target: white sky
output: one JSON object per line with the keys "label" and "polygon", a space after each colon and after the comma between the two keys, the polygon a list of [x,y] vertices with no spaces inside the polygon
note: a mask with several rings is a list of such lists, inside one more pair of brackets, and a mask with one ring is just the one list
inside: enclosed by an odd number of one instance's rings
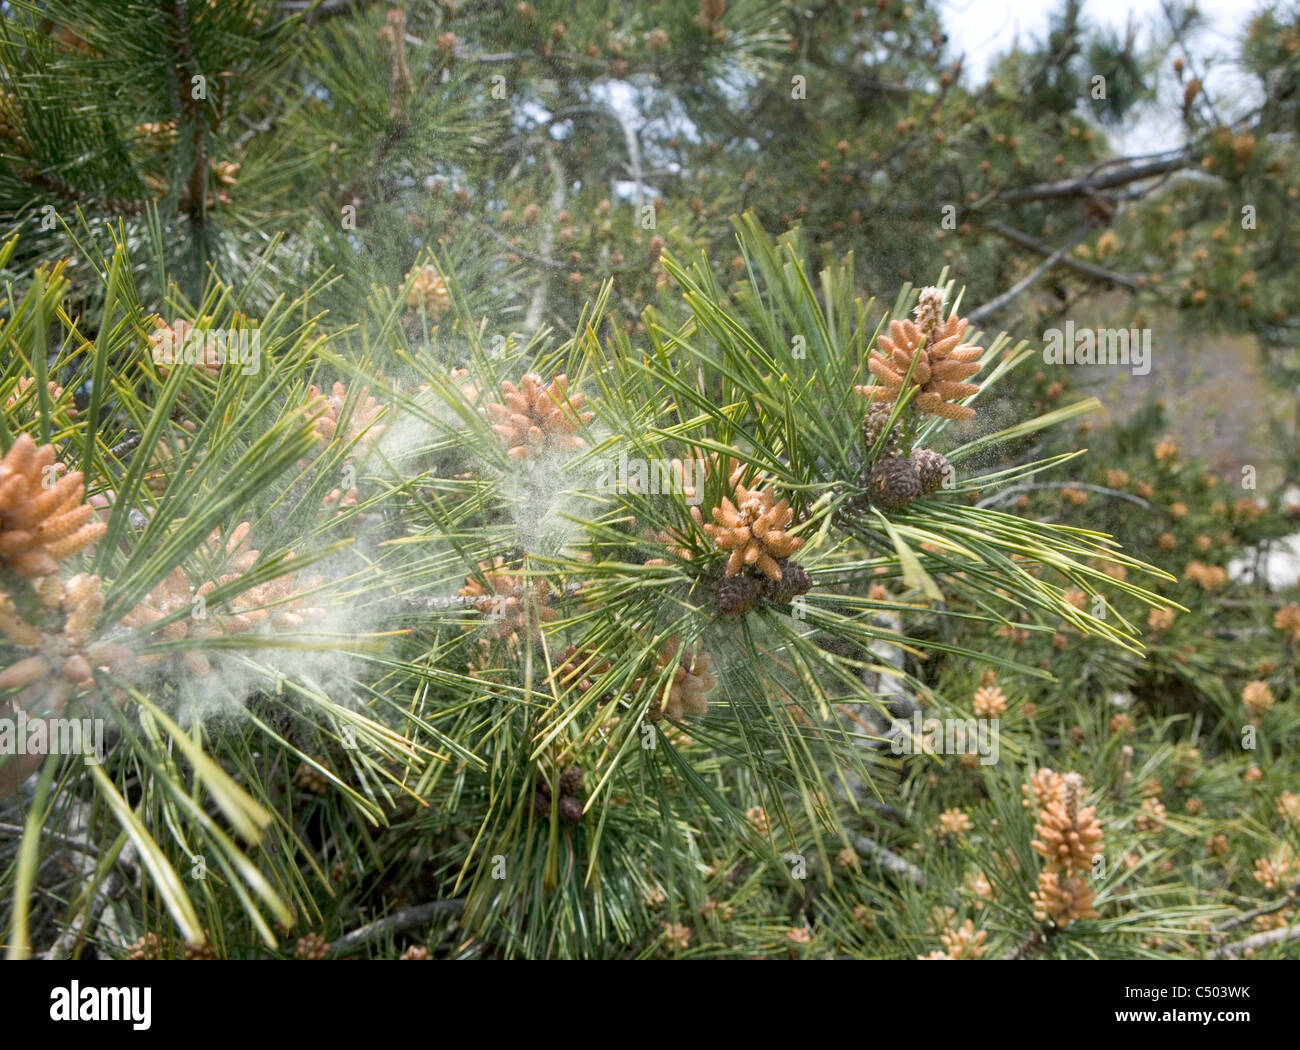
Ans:
{"label": "white sky", "polygon": [[[992,58],[1009,50],[1017,38],[1025,44],[1045,37],[1050,15],[1062,9],[1062,0],[940,0],[939,4],[953,49],[966,52],[965,70],[971,84],[982,82]],[[1207,20],[1207,29],[1190,42],[1194,56],[1215,55],[1220,65],[1225,65],[1252,14],[1263,6],[1258,0],[1200,0],[1198,7]],[[1131,17],[1141,39],[1149,39],[1152,27],[1166,25],[1160,0],[1084,0],[1083,15],[1088,23],[1109,25],[1122,33]],[[1176,145],[1178,141],[1180,95],[1174,94],[1155,112],[1146,114],[1137,126],[1114,142],[1118,149],[1141,147],[1142,153]],[[1213,60],[1200,69],[1208,91],[1230,111],[1245,109],[1244,99],[1233,98],[1243,92],[1226,71],[1216,74]]]}

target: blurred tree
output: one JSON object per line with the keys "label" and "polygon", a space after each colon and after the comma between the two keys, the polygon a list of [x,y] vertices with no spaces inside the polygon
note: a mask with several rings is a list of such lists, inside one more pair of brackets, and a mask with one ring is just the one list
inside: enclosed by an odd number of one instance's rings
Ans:
{"label": "blurred tree", "polygon": [[[1188,41],[1200,25],[1193,10],[1168,7],[1166,23],[1145,35],[1092,27],[1079,0],[1066,0],[1042,42],[1014,46],[982,85],[963,74],[961,42],[950,40],[933,5],[883,0],[871,4],[681,1],[628,11],[616,3],[313,3],[64,0],[9,5],[1,26],[0,214],[30,233],[13,263],[60,252],[79,258],[60,228],[121,218],[132,242],[152,242],[166,267],[140,273],[146,293],[164,271],[193,299],[209,268],[247,290],[250,305],[274,299],[288,279],[309,285],[327,265],[343,276],[333,297],[354,314],[372,284],[398,285],[424,249],[438,248],[477,308],[526,330],[569,317],[607,274],[615,276],[614,314],[630,328],[667,278],[657,259],[664,248],[706,247],[730,271],[730,215],[752,207],[770,233],[801,224],[815,243],[859,251],[859,275],[868,288],[930,279],[947,263],[981,303],[1051,270],[1050,295],[999,299],[1000,308],[1055,313],[1088,289],[1112,287],[1286,341],[1298,320],[1286,276],[1296,234],[1297,17],[1278,8],[1254,16],[1241,43],[1237,71],[1252,90],[1235,100],[1209,97]],[[1115,155],[1105,130],[1135,119],[1171,123],[1178,112],[1182,142],[1151,156]]]}

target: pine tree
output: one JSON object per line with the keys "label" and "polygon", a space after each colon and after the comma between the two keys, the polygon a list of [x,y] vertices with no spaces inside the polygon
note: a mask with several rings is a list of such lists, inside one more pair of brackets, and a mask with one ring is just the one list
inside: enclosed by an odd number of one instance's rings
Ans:
{"label": "pine tree", "polygon": [[[4,914],[10,955],[498,957],[1127,957],[1287,951],[1287,904],[1300,870],[1284,830],[1294,824],[1295,603],[1229,576],[1233,560],[1295,527],[1285,499],[1228,498],[1161,436],[1155,408],[1085,457],[1080,439],[1097,404],[1041,370],[1040,327],[1103,288],[1133,294],[1123,319],[1159,308],[1257,333],[1267,350],[1289,340],[1297,23],[1279,10],[1252,18],[1238,58],[1264,94],[1248,114],[1193,88],[1192,16],[1179,13],[1148,47],[1094,30],[1070,0],[1041,45],[1016,48],[974,86],[929,6],[679,2],[617,12],[554,1],[484,5],[65,0],[8,8],[0,20],[0,209],[14,230],[1,245],[0,713],[41,733],[82,717],[104,725],[104,762],[0,758],[0,800],[24,834],[5,838]],[[1182,100],[1185,145],[1154,158],[1112,156],[1106,134],[1173,88]],[[71,840],[93,850],[51,875],[39,860]]]}

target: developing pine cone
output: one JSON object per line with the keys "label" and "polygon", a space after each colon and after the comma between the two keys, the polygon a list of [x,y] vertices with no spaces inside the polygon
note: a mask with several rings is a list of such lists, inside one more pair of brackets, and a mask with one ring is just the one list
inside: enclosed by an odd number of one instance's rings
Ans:
{"label": "developing pine cone", "polygon": [[921,480],[915,467],[907,460],[897,457],[884,457],[871,468],[867,486],[872,502],[886,511],[901,511],[922,495],[923,489]]}
{"label": "developing pine cone", "polygon": [[941,454],[929,449],[916,449],[911,454],[910,461],[916,472],[922,486],[922,494],[928,495],[942,488],[952,469],[949,461]]}
{"label": "developing pine cone", "polygon": [[[979,386],[962,381],[978,372],[977,358],[984,352],[982,347],[960,342],[969,322],[953,314],[941,323],[934,319],[934,290],[926,288],[917,307],[918,319],[930,328],[910,319],[891,320],[889,335],[878,336],[878,347],[869,353],[868,366],[879,385],[855,387],[855,392],[869,400],[893,402],[903,393],[905,384],[920,388],[911,403],[921,412],[953,419],[969,419],[975,416],[974,408],[951,403],[976,393]],[[915,366],[909,382],[906,376],[915,358]]]}
{"label": "developing pine cone", "polygon": [[794,597],[808,592],[812,586],[811,576],[805,568],[797,563],[782,562],[782,574],[779,580],[764,578],[759,581],[759,592],[763,601],[776,605],[788,605]]}
{"label": "developing pine cone", "polygon": [[716,686],[716,679],[709,671],[712,658],[710,654],[699,651],[697,647],[679,657],[680,638],[675,635],[666,642],[656,661],[656,672],[671,666],[675,667],[669,680],[666,699],[662,682],[658,673],[648,678],[637,679],[633,687],[639,690],[646,681],[658,682],[646,716],[652,721],[658,721],[666,715],[677,721],[685,714],[702,715],[708,712],[706,694]]}
{"label": "developing pine cone", "polygon": [[[132,661],[132,653],[123,646],[106,640],[91,642],[91,637],[105,601],[99,576],[78,574],[64,580],[45,576],[32,586],[45,609],[62,613],[62,627],[51,629],[34,625],[22,618],[9,595],[0,590],[0,636],[16,647],[27,650],[31,655],[12,662],[0,672],[0,691],[28,687],[41,692],[49,709],[60,710],[74,689],[88,689],[94,687],[94,669],[124,671]],[[24,702],[29,698],[19,693],[19,699]]]}
{"label": "developing pine cone", "polygon": [[312,424],[314,437],[318,443],[324,445],[338,439],[346,443],[357,442],[359,453],[368,448],[382,436],[385,427],[372,425],[385,409],[369,393],[368,387],[363,387],[358,397],[349,405],[347,389],[342,382],[334,382],[327,396],[314,385],[309,388],[306,409],[308,414],[315,417]]}
{"label": "developing pine cone", "polygon": [[50,444],[38,448],[30,435],[21,434],[0,463],[0,565],[30,580],[57,572],[59,561],[95,543],[107,529],[106,523],[91,520],[95,510],[84,500],[83,474],[75,471],[66,474],[47,486],[46,479],[56,477],[62,470],[55,463],[55,450]]}
{"label": "developing pine cone", "polygon": [[[221,607],[205,608],[204,616],[190,615],[175,619],[158,630],[159,638],[170,641],[185,639],[199,640],[232,635],[259,628],[298,629],[322,614],[307,594],[321,583],[319,576],[302,579],[290,570],[281,575],[249,587],[229,598]],[[249,571],[259,559],[261,551],[251,548],[251,525],[243,521],[227,534],[216,528],[209,535],[207,545],[210,558],[221,561],[224,571],[194,587],[182,566],[177,566],[120,620],[121,625],[146,632],[182,607],[193,611],[197,598],[205,599],[218,587],[233,583]],[[190,673],[201,678],[211,673],[212,667],[205,653],[198,647],[182,652],[182,660]],[[165,659],[164,654],[154,653],[139,657],[140,664],[150,664]],[[293,556],[291,551],[284,560],[291,565]]]}
{"label": "developing pine cone", "polygon": [[1095,817],[1095,807],[1080,808],[1082,793],[1082,778],[1077,774],[1065,774],[1062,779],[1064,797],[1050,802],[1041,809],[1035,830],[1039,837],[1031,843],[1035,851],[1046,860],[1046,870],[1064,870],[1088,874],[1091,870],[1093,858],[1104,850],[1102,827]]}
{"label": "developing pine cone", "polygon": [[[869,407],[862,426],[862,432],[868,454],[885,429],[892,411],[892,403],[876,402]],[[882,447],[880,456],[902,456],[899,429],[896,425],[891,430]],[[869,388],[854,388],[860,390]]]}
{"label": "developing pine cone", "polygon": [[[581,822],[583,812],[582,789],[582,772],[578,766],[570,766],[564,770],[559,779],[557,789],[560,796],[557,806],[558,815],[565,823],[574,824]],[[539,817],[550,817],[552,790],[544,776],[539,773],[536,779],[533,798],[534,813]]]}
{"label": "developing pine cone", "polygon": [[488,403],[484,409],[494,424],[492,429],[498,440],[506,447],[511,458],[523,460],[541,451],[578,451],[585,447],[585,442],[574,433],[578,427],[591,421],[593,413],[580,411],[586,399],[580,392],[570,395],[566,391],[567,377],[561,373],[549,384],[544,386],[539,375],[527,374],[522,377],[519,388],[507,380],[502,383],[503,403]]}
{"label": "developing pine cone", "polygon": [[[12,414],[22,406],[35,413],[39,398],[34,377],[24,376],[19,378],[13,390],[3,403],[4,412]],[[47,391],[52,408],[65,412],[69,418],[75,419],[78,413],[70,397],[66,405],[59,404],[65,399],[66,390],[50,379],[46,385]]]}
{"label": "developing pine cone", "polygon": [[733,576],[724,576],[717,581],[714,590],[714,603],[719,613],[728,616],[741,615],[753,609],[758,598],[758,582],[748,572]]}
{"label": "developing pine cone", "polygon": [[724,572],[727,577],[736,577],[746,566],[754,566],[771,580],[780,580],[782,575],[780,560],[786,558],[803,545],[805,539],[790,535],[787,531],[794,517],[787,499],[776,502],[770,490],[749,489],[738,482],[734,485],[735,503],[724,496],[720,506],[713,508],[712,515],[715,523],[704,524],[703,528],[720,549],[732,551]]}
{"label": "developing pine cone", "polygon": [[1061,930],[1074,921],[1099,918],[1099,914],[1093,906],[1095,894],[1086,877],[1080,877],[1045,869],[1039,875],[1038,890],[1030,893],[1035,918],[1040,922],[1050,920]]}

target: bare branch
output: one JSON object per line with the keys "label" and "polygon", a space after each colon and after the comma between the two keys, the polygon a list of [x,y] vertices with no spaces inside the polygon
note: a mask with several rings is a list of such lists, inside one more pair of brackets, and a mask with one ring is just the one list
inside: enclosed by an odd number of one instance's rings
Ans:
{"label": "bare branch", "polygon": [[361,927],[331,943],[329,953],[334,956],[344,955],[363,944],[380,938],[389,933],[398,933],[429,921],[438,915],[454,913],[461,909],[463,903],[459,898],[429,902],[400,910],[387,917]]}
{"label": "bare branch", "polygon": [[977,324],[994,315],[1007,305],[1026,291],[1046,273],[1058,264],[1070,252],[1087,237],[1089,231],[1085,228],[1080,230],[1064,245],[1050,256],[1036,269],[1005,292],[970,313],[967,318],[971,324]]}
{"label": "bare branch", "polygon": [[[1139,287],[1137,281],[1133,278],[1078,259],[1067,254],[1060,259],[1061,265],[1090,277],[1124,288],[1131,292],[1136,292]],[[1018,245],[1049,257],[1054,251],[1051,246],[1029,235],[998,222],[989,222],[982,224],[993,232]]]}

